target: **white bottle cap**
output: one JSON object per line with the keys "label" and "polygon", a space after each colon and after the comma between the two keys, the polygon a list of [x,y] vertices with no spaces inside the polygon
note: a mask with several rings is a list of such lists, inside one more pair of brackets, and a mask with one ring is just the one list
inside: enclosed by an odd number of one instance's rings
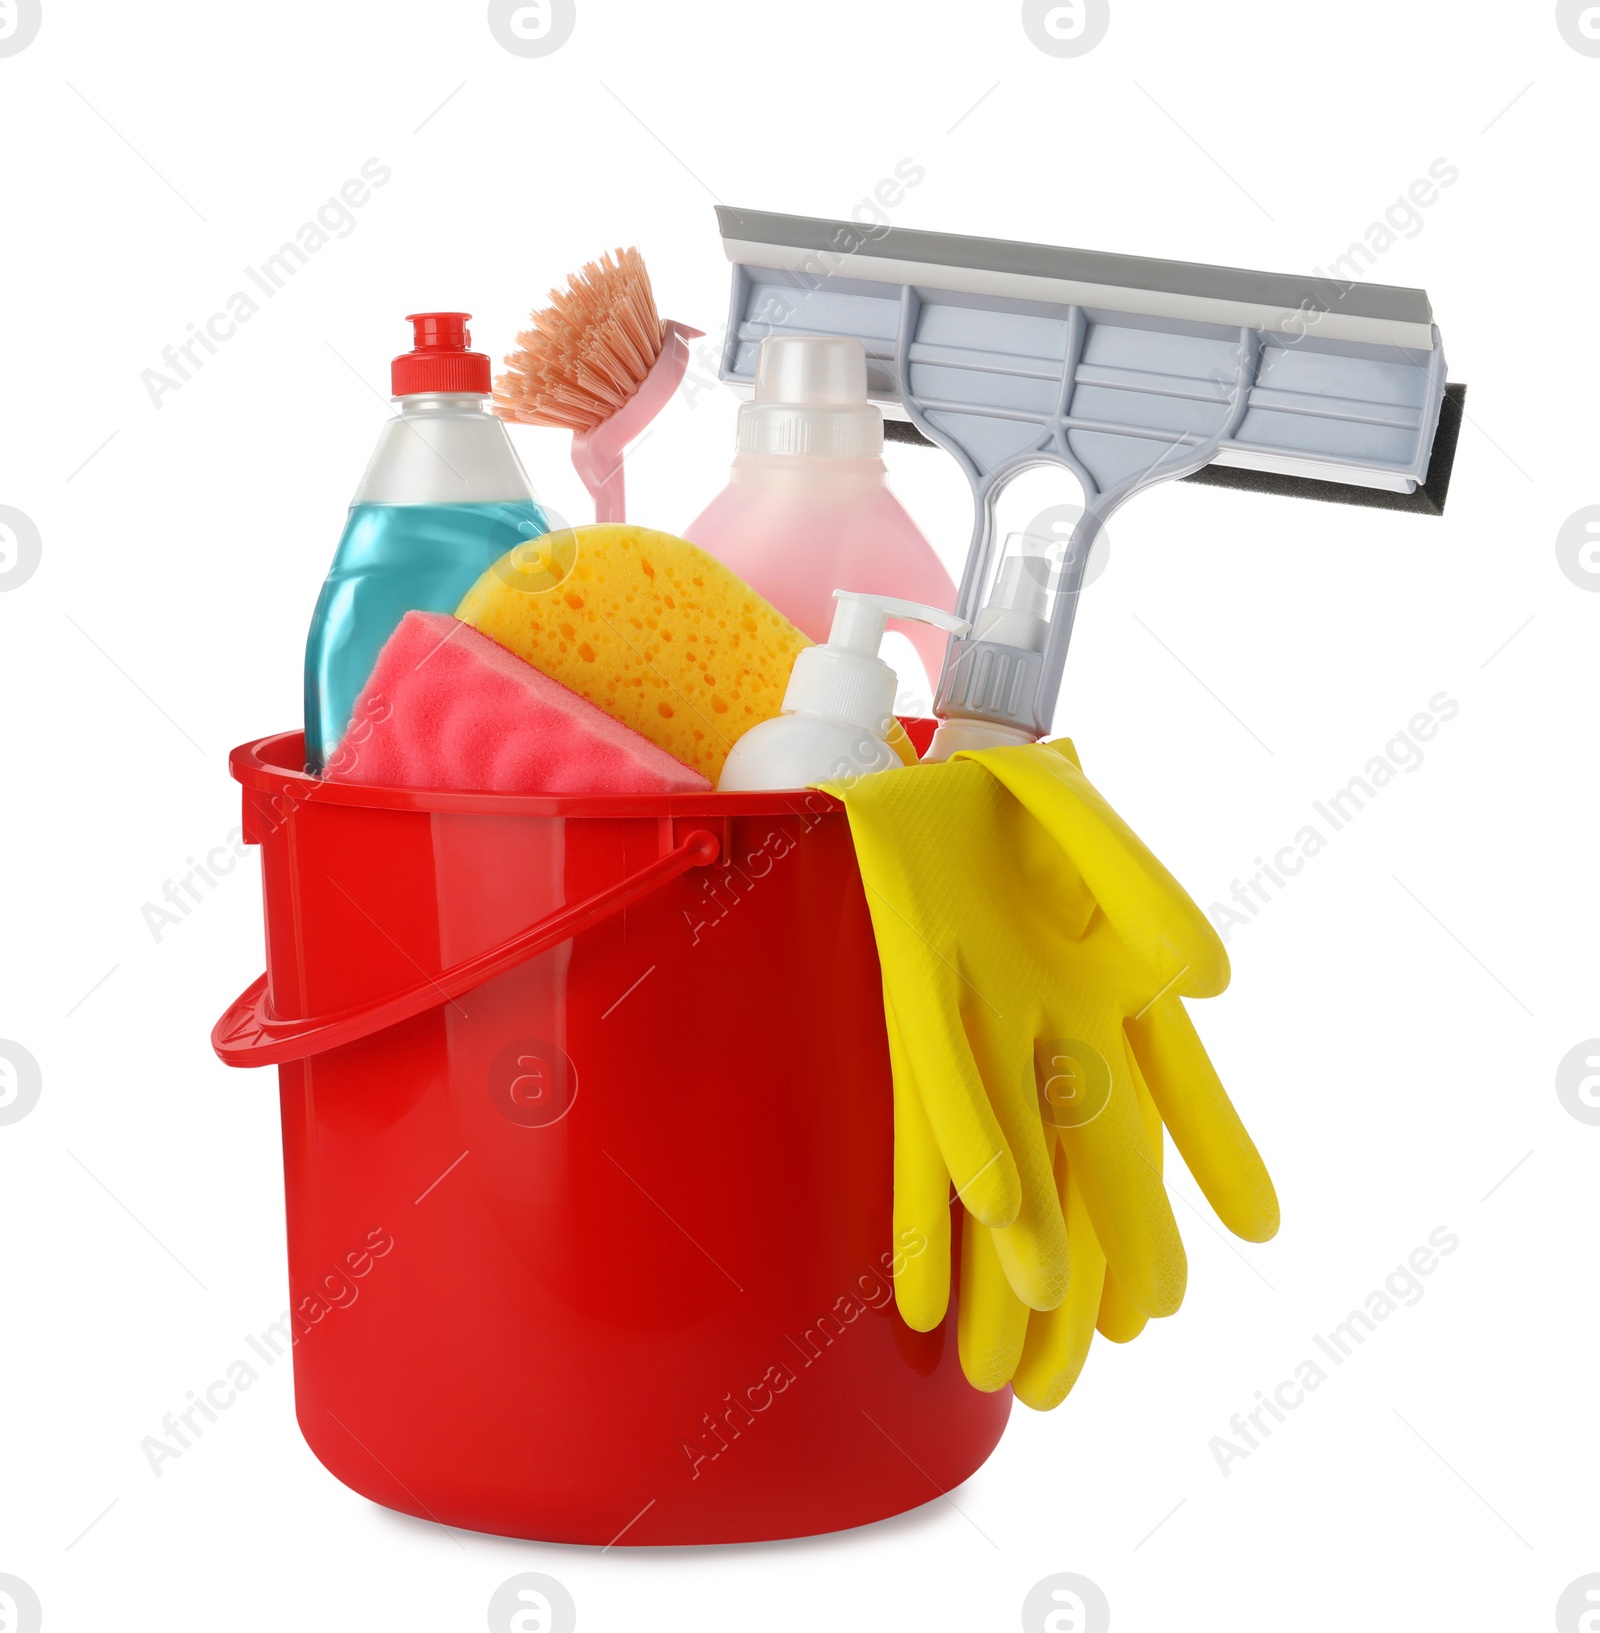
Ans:
{"label": "white bottle cap", "polygon": [[866,355],[861,341],[847,336],[773,336],[762,340],[757,362],[753,400],[740,406],[737,447],[741,452],[845,458],[880,457],[883,447],[882,412],[867,400]]}
{"label": "white bottle cap", "polygon": [[[1026,551],[1026,536],[1013,534],[1006,539],[1005,551],[990,599],[975,617],[974,638],[1032,651],[1043,651],[1049,627],[1047,617],[1053,566],[1048,556]],[[1013,541],[1022,537],[1022,546],[1013,549]]]}
{"label": "white bottle cap", "polygon": [[827,644],[803,649],[795,659],[782,706],[784,713],[804,713],[840,719],[882,738],[892,721],[897,682],[896,672],[877,655],[890,617],[925,622],[957,635],[967,632],[967,621],[933,607],[894,598],[837,590],[833,593],[837,606]]}

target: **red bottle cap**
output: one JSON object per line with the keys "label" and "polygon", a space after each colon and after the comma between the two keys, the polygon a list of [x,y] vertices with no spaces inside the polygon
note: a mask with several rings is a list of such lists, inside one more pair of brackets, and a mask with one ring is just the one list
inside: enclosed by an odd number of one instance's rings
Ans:
{"label": "red bottle cap", "polygon": [[414,350],[394,358],[391,367],[392,394],[396,396],[425,393],[464,392],[487,394],[491,391],[491,368],[488,356],[470,350],[471,338],[466,326],[471,314],[460,312],[429,312],[408,315],[406,320],[414,325]]}

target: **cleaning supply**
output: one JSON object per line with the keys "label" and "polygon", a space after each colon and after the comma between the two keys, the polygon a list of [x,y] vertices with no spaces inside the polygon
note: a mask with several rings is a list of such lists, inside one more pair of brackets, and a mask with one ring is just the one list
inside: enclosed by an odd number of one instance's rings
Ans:
{"label": "cleaning supply", "polygon": [[305,749],[308,768],[316,772],[344,735],[358,695],[366,684],[384,644],[407,611],[453,612],[462,595],[490,564],[524,539],[545,533],[548,524],[508,438],[489,408],[489,359],[471,351],[466,312],[412,313],[415,349],[394,359],[390,375],[398,412],[385,426],[355,497],[332,566],[314,610],[305,658]]}
{"label": "cleaning supply", "polygon": [[[910,1210],[925,1210],[948,1175],[976,1229],[986,1227],[1013,1298],[1034,1312],[1056,1312],[1068,1298],[1070,1194],[1063,1206],[1055,1145],[1118,1288],[1146,1316],[1167,1316],[1181,1303],[1186,1276],[1184,1253],[1159,1172],[1159,1133],[1166,1128],[1220,1219],[1245,1240],[1266,1240],[1277,1230],[1278,1208],[1271,1181],[1188,1020],[1181,999],[1221,992],[1229,977],[1225,951],[1207,919],[1084,777],[1069,742],[977,750],[947,764],[924,764],[899,775],[826,785],[847,807],[877,941],[894,1052],[897,1111],[914,1097],[922,1115],[907,1120],[904,1153],[897,1120],[895,1229],[939,1227]],[[975,1273],[984,1278],[968,1345],[989,1388],[998,1362],[1017,1349],[1022,1314],[998,1295],[984,1252],[973,1249]],[[1036,1400],[1055,1392],[1048,1364],[1080,1365],[1091,1295],[1081,1288],[1067,1316],[1040,1325],[1027,1385]],[[896,1282],[897,1303],[909,1324],[923,1331],[943,1318],[949,1287],[948,1237],[944,1251],[907,1262]]]}
{"label": "cleaning supply", "polygon": [[779,716],[755,726],[736,742],[724,763],[718,781],[719,792],[804,788],[831,778],[850,778],[899,767],[904,763],[886,739],[894,723],[896,674],[878,655],[889,617],[918,622],[955,634],[965,633],[965,621],[934,608],[890,597],[836,589],[834,622],[827,643],[804,648],[795,658]]}
{"label": "cleaning supply", "polygon": [[[867,355],[860,341],[847,335],[787,335],[763,340],[755,368],[754,399],[739,408],[736,452],[728,485],[687,528],[684,535],[708,550],[817,642],[825,641],[833,613],[829,592],[836,586],[908,599],[949,611],[955,605],[955,584],[927,540],[890,490],[883,458],[883,412],[868,399]],[[945,642],[925,625],[905,626],[932,683],[943,663]]]}
{"label": "cleaning supply", "polygon": [[260,854],[267,967],[220,1019],[212,1043],[229,1066],[278,1065],[256,1083],[262,1142],[281,1105],[283,1191],[266,1213],[287,1223],[286,1287],[298,1428],[331,1476],[305,1457],[298,1479],[363,1517],[334,1477],[372,1501],[445,1526],[610,1549],[758,1541],[865,1525],[958,1488],[989,1455],[1013,1412],[1010,1392],[980,1393],[963,1378],[954,1328],[912,1333],[891,1309],[893,1260],[922,1256],[921,1241],[890,1242],[891,1088],[876,951],[845,814],[830,801],[783,794],[549,798],[361,787],[303,776],[298,731],[235,748],[230,763],[243,792],[242,839]]}
{"label": "cleaning supply", "polygon": [[621,523],[626,519],[624,453],[667,404],[685,374],[689,357],[688,342],[704,332],[659,318],[649,277],[639,250],[630,246],[570,274],[566,291],[550,291],[551,306],[534,313],[494,390],[495,412],[505,419],[532,425],[571,428],[573,466],[595,501],[597,523]]}
{"label": "cleaning supply", "polygon": [[714,782],[731,747],[747,730],[777,715],[795,656],[810,643],[799,630],[704,550],[672,535],[630,525],[612,524],[557,531],[517,548],[486,571],[461,601],[456,615]]}
{"label": "cleaning supply", "polygon": [[[1061,564],[1031,546],[1033,542],[1025,535],[1008,535],[990,595],[978,612],[973,645],[967,648],[970,663],[984,660],[969,656],[1002,648],[1025,653],[1043,653],[1048,638],[1051,595],[1059,583]],[[941,762],[961,751],[1028,744],[1037,740],[1033,730],[993,718],[956,715],[940,720],[924,758],[931,763]]]}
{"label": "cleaning supply", "polygon": [[[854,335],[868,350],[870,395],[897,407],[920,435],[956,457],[975,495],[971,545],[955,610],[974,627],[950,645],[934,701],[940,721],[1004,728],[965,739],[973,744],[1036,740],[1050,730],[1080,588],[1092,545],[1116,507],[1157,482],[1185,477],[1300,496],[1442,513],[1466,389],[1448,385],[1445,358],[1426,292],[887,227],[864,232],[856,225],[718,206],[718,222],[735,277],[721,376],[738,386],[758,385],[759,357],[778,335]],[[1081,487],[1084,508],[1048,609],[1048,631],[1040,646],[1017,647],[982,633],[996,583],[995,510],[1002,488],[1019,471],[1042,463],[1063,466]],[[943,759],[964,740],[944,731],[929,753]]]}
{"label": "cleaning supply", "polygon": [[385,646],[356,705],[349,732],[324,769],[329,780],[395,787],[557,795],[572,794],[710,791],[710,782],[567,688],[451,615],[408,611]]}

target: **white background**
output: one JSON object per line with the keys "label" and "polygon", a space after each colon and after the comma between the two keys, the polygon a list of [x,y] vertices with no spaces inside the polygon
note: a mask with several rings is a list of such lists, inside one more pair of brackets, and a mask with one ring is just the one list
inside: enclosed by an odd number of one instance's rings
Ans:
{"label": "white background", "polygon": [[[1593,306],[1599,61],[1563,41],[1550,5],[1115,1],[1104,42],[1077,59],[1037,49],[1012,5],[580,1],[571,41],[542,60],[503,50],[477,4],[46,4],[38,39],[0,64],[1,501],[38,525],[43,563],[0,597],[5,777],[0,1030],[38,1058],[43,1096],[0,1140],[0,1569],[32,1585],[49,1628],[476,1628],[505,1577],[542,1569],[568,1585],[583,1628],[1016,1627],[1025,1591],[1055,1570],[1096,1581],[1119,1629],[1546,1628],[1563,1588],[1600,1565],[1596,1200],[1600,1136],[1557,1099],[1557,1062],[1600,1029],[1594,946],[1595,646],[1600,600],[1563,576],[1554,545],[1563,520],[1596,501]],[[893,213],[894,224],[1290,271],[1326,266],[1442,158],[1460,177],[1395,238],[1370,276],[1429,290],[1469,412],[1444,520],[1172,485],[1117,518],[1109,567],[1082,607],[1059,718],[1096,782],[1203,904],[1222,899],[1441,691],[1460,706],[1425,752],[1230,941],[1234,985],[1195,1017],[1279,1184],[1285,1227],[1272,1245],[1236,1248],[1180,1203],[1192,1266],[1187,1307],[1124,1350],[1098,1343],[1076,1394],[1048,1417],[1018,1409],[992,1461],[948,1500],[863,1532],[792,1544],[683,1553],[573,1550],[447,1532],[377,1509],[333,1481],[297,1436],[287,1367],[271,1373],[158,1479],[139,1446],[287,1303],[276,1099],[271,1074],[230,1073],[209,1052],[210,1023],[262,963],[255,857],[157,943],[140,909],[238,822],[228,747],[299,720],[302,637],[352,489],[377,432],[406,311],[465,306],[481,348],[498,355],[547,288],[608,245],[641,245],[664,313],[718,333],[729,292],[712,202],[842,217],[907,157],[927,172]],[[154,407],[140,377],[372,156],[393,178],[197,375]],[[1222,1473],[1210,1444],[1440,1225],[1460,1248],[1266,1443]],[[720,387],[674,403],[630,466],[633,516],[680,529],[726,479],[735,403]],[[967,496],[953,464],[934,450],[890,449],[895,485],[952,563],[967,539]],[[588,514],[559,432],[514,433],[540,494],[570,518]]]}

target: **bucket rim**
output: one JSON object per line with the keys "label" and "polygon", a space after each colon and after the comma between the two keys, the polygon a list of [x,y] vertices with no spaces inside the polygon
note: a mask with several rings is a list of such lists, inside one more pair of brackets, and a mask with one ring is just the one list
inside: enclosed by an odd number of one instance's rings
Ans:
{"label": "bucket rim", "polygon": [[425,789],[327,782],[305,770],[304,731],[293,730],[270,734],[236,746],[229,755],[230,773],[244,788],[286,800],[296,806],[311,804],[432,813],[594,818],[715,817],[746,815],[821,815],[843,812],[843,803],[813,788],[745,793],[675,793],[536,795]]}

